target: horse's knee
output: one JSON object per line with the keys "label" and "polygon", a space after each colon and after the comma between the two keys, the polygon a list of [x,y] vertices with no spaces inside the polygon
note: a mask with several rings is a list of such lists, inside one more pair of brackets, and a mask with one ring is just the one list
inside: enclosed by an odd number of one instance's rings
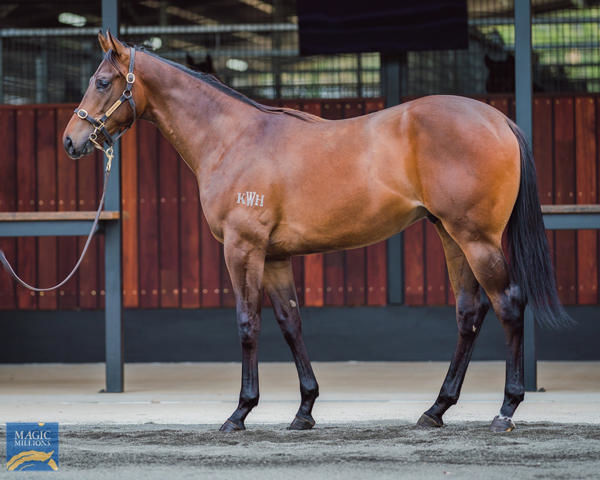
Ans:
{"label": "horse's knee", "polygon": [[477,336],[486,314],[489,308],[489,303],[485,295],[482,299],[478,294],[473,295],[459,294],[457,300],[457,323],[460,337],[469,338]]}
{"label": "horse's knee", "polygon": [[259,328],[259,320],[257,314],[253,314],[244,312],[238,315],[238,329],[240,340],[243,346],[252,346],[256,344]]}

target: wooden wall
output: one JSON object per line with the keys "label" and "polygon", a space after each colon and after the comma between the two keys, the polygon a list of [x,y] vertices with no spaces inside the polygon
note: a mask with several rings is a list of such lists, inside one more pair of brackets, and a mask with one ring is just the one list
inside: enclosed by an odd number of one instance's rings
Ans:
{"label": "wooden wall", "polygon": [[[201,211],[196,181],[192,173],[153,125],[141,121],[122,139],[123,269],[124,307],[129,308],[186,308],[234,306],[234,298],[224,262],[222,246],[213,239]],[[62,148],[61,134],[74,108],[70,105],[0,107],[0,210],[94,210],[97,206],[102,178],[100,155],[76,161],[69,159]],[[304,305],[385,305],[387,296],[386,247],[383,243],[346,252],[295,258],[294,267],[299,300]],[[94,241],[78,274],[61,290],[47,294],[34,294],[14,284],[4,273],[0,274],[0,309],[92,309],[103,307],[103,239],[100,235]],[[26,281],[44,286],[54,283],[68,273],[74,264],[83,242],[75,238],[42,238],[0,239],[0,245]],[[329,118],[348,118],[384,108],[381,100],[349,100],[345,101],[313,101],[286,105]]]}
{"label": "wooden wall", "polygon": [[[234,302],[221,247],[212,237],[201,212],[195,180],[191,172],[151,124],[141,121],[122,140],[123,248],[123,283],[125,308],[187,308],[233,306]],[[61,133],[73,110],[72,105],[45,105],[41,106],[0,106],[0,211],[59,210],[92,210],[96,209],[102,176],[100,156],[74,161],[67,158],[62,148]],[[600,178],[598,139],[600,135],[600,98],[596,96],[536,96],[534,106],[534,144],[542,203],[597,203]],[[385,305],[387,296],[386,246],[384,242],[369,247],[337,253],[294,258],[295,276],[300,303],[310,306]],[[454,300],[448,281],[441,244],[431,224],[423,220],[405,231],[405,302],[410,305],[436,305],[453,304]],[[103,240],[100,236],[95,239],[78,275],[58,292],[36,295],[15,285],[4,273],[0,274],[0,309],[94,309],[103,307]],[[556,268],[560,294],[565,304],[598,304],[598,233],[591,231],[548,232]],[[56,282],[70,271],[82,247],[84,239],[47,237],[40,238],[0,239],[0,246],[26,281],[43,286]],[[333,119],[346,118],[382,109],[384,103],[379,99],[327,101],[292,101],[282,104]],[[512,117],[514,110],[512,98],[497,96],[482,99]]]}

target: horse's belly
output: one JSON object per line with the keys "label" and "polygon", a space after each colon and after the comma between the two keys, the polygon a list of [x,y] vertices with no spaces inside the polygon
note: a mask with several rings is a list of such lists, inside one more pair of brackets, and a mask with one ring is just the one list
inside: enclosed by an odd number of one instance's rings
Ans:
{"label": "horse's belly", "polygon": [[268,254],[273,255],[287,253],[294,255],[333,251],[361,247],[381,241],[401,231],[423,215],[420,206],[401,197],[397,197],[376,205],[351,201],[345,206],[333,206],[327,203],[313,205],[311,211],[300,215],[288,215],[285,223],[278,226],[272,234]]}

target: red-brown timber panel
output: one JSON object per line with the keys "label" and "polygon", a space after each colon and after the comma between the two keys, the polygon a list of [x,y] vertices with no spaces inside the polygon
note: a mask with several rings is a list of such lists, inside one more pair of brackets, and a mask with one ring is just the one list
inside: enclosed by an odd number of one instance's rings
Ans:
{"label": "red-brown timber panel", "polygon": [[[304,304],[307,306],[324,306],[324,254],[313,254],[304,257]],[[321,116],[322,112],[322,108],[319,101],[312,101],[308,102],[304,102],[302,107],[304,111],[308,112],[314,115]]]}
{"label": "red-brown timber panel", "polygon": [[[99,270],[104,267],[100,263],[99,244],[99,240],[101,236],[95,235],[90,244],[88,251],[83,259],[79,269],[79,307],[83,309],[95,309],[99,307]],[[97,210],[99,177],[98,172],[98,164],[102,162],[100,153],[96,152],[90,157],[77,160],[77,209],[83,211]],[[77,256],[81,255],[86,239],[78,236],[77,245],[78,243]]]}
{"label": "red-brown timber panel", "polygon": [[[554,132],[555,146],[555,196],[557,204],[572,204],[575,200],[574,194],[575,188],[575,150],[574,127],[574,107],[572,98],[561,98],[554,100],[555,118]],[[577,280],[576,269],[576,231],[555,231],[556,257],[555,264],[559,295],[563,304],[575,304],[577,298],[575,285]]]}
{"label": "red-brown timber panel", "polygon": [[[345,252],[341,251],[332,253],[325,254],[324,259],[325,295],[325,305],[339,306],[344,305],[345,301]],[[324,101],[322,105],[322,117],[333,120],[343,118],[343,103],[339,101]],[[340,219],[340,221],[346,221],[346,219]]]}
{"label": "red-brown timber panel", "polygon": [[[595,100],[596,108],[596,137],[596,161],[597,169],[596,167],[597,176],[596,185],[597,185],[597,197],[600,201],[600,192],[598,192],[600,188],[600,144],[599,146],[600,138],[600,97],[596,96]],[[599,259],[600,257],[600,230],[597,234],[598,249],[597,253]],[[596,284],[600,286],[600,266],[597,273],[597,279]]]}
{"label": "red-brown timber panel", "polygon": [[447,287],[447,273],[444,253],[441,241],[434,226],[429,220],[423,222],[425,226],[425,239],[426,257],[425,261],[426,303],[429,305],[444,305],[447,301],[446,295]]}
{"label": "red-brown timber panel", "polygon": [[[536,165],[538,186],[540,201],[543,204],[550,204],[554,203],[554,187],[553,136],[553,110],[552,99],[548,97],[540,97],[534,99],[533,106],[533,151]],[[554,264],[554,231],[547,229],[546,234],[551,253],[551,257]]]}
{"label": "red-brown timber panel", "polygon": [[424,288],[424,221],[420,221],[415,224],[407,228],[404,233],[404,265],[405,295],[405,301],[407,305],[425,305]]}
{"label": "red-brown timber panel", "polygon": [[122,196],[121,200],[122,206],[122,260],[123,282],[123,307],[128,308],[135,308],[139,306],[139,288],[138,237],[138,168],[137,123],[122,137],[121,146]]}
{"label": "red-brown timber panel", "polygon": [[[37,180],[35,150],[36,141],[35,122],[35,111],[31,108],[17,109],[17,186],[17,209],[24,212],[36,210],[37,196]],[[19,275],[29,284],[37,285],[37,239],[33,237],[22,237],[17,240],[17,263]],[[35,309],[37,305],[36,293],[17,285],[17,301],[19,309]]]}
{"label": "red-brown timber panel", "polygon": [[159,132],[150,122],[142,121],[138,126],[138,142],[139,160],[138,165],[139,187],[139,241],[140,293],[140,306],[144,308],[157,308],[159,304],[159,243],[158,220],[158,203],[157,199],[158,187],[158,163],[157,152]]}
{"label": "red-brown timber panel", "polygon": [[305,305],[308,306],[318,307],[324,305],[324,254],[313,254],[304,257],[304,274],[305,296]]}
{"label": "red-brown timber panel", "polygon": [[[367,302],[368,305],[383,305],[387,304],[387,252],[386,241],[366,247],[366,270]],[[364,113],[367,114],[380,110],[384,108],[384,102],[378,98],[373,100],[366,100],[364,103]]]}
{"label": "red-brown timber panel", "polygon": [[[596,138],[596,128],[595,103],[593,97],[578,97],[575,101],[576,177],[576,203],[589,204],[597,203]],[[577,283],[578,287],[577,298],[577,304],[597,304],[598,296],[597,282],[598,272],[598,255],[597,232],[593,230],[578,230],[577,235]]]}
{"label": "red-brown timber panel", "polygon": [[179,158],[174,149],[163,136],[159,134],[159,205],[159,240],[160,304],[162,308],[172,308],[180,306],[179,271],[179,263],[180,259],[179,242]]}
{"label": "red-brown timber panel", "polygon": [[200,262],[200,254],[201,246],[200,235],[201,215],[197,181],[193,172],[182,159],[178,158],[179,163],[180,193],[180,241],[181,263],[181,307],[186,308],[197,308],[201,305]]}
{"label": "red-brown timber panel", "polygon": [[[68,107],[59,107],[56,112],[56,131],[55,144],[57,159],[57,171],[58,211],[76,211],[77,183],[77,163],[68,157],[63,147],[62,134],[73,113],[72,109]],[[61,281],[70,273],[77,261],[77,237],[58,237],[58,277]],[[78,274],[75,274],[72,279],[58,290],[58,304],[60,309],[75,309],[78,305]]]}
{"label": "red-brown timber panel", "polygon": [[[105,235],[98,235],[98,281],[98,306],[101,310],[105,308],[105,289],[104,291],[105,283]],[[99,193],[102,188],[103,180],[105,175],[104,156],[100,151],[96,151],[96,160],[95,164],[97,183],[97,189],[95,195],[94,206],[95,204],[94,211],[97,207],[99,198]]]}
{"label": "red-brown timber panel", "polygon": [[[0,188],[0,211],[16,211],[17,166],[16,142],[16,118],[14,109],[0,110],[0,157],[1,161]],[[16,295],[16,283],[4,272],[0,272],[0,310],[17,308]],[[12,265],[16,265],[16,240],[12,238],[0,238],[0,249],[4,251],[8,260]]]}
{"label": "red-brown timber panel", "polygon": [[[56,187],[57,171],[55,143],[56,139],[56,110],[40,109],[36,112],[36,130],[37,142],[36,146],[38,207],[38,211],[56,211]],[[51,286],[57,283],[57,237],[38,237],[38,252],[44,252],[38,256],[38,282],[41,287]],[[57,291],[53,291],[39,293],[38,305],[40,309],[57,309]]]}

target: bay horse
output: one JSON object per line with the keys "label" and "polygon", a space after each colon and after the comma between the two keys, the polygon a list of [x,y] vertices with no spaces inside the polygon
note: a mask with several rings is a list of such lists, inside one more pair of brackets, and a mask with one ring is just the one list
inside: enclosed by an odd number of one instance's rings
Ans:
{"label": "bay horse", "polygon": [[[199,73],[145,51],[122,43],[110,33],[97,35],[105,54],[76,112],[63,132],[65,151],[75,160],[112,141],[139,118],[155,123],[197,177],[202,209],[214,237],[224,244],[224,255],[233,286],[242,354],[242,379],[238,407],[220,429],[226,432],[245,430],[244,420],[259,400],[257,352],[263,288],[269,296],[279,325],[293,355],[300,381],[301,405],[289,429],[310,429],[316,424],[311,414],[319,389],[303,340],[299,307],[291,266],[291,256],[361,247],[384,240],[426,216],[433,222],[443,244],[451,283],[456,298],[457,346],[440,393],[432,407],[423,414],[417,424],[426,427],[441,427],[445,411],[457,401],[475,342],[490,304],[504,328],[507,347],[505,398],[490,427],[495,433],[513,430],[513,414],[524,397],[523,356],[523,313],[528,300],[538,322],[558,326],[570,321],[558,300],[538,196],[533,156],[522,131],[498,110],[475,100],[453,96],[430,96],[357,118],[328,121],[301,111],[264,106],[238,93],[207,74]],[[506,226],[510,255],[507,263],[500,241]]]}

